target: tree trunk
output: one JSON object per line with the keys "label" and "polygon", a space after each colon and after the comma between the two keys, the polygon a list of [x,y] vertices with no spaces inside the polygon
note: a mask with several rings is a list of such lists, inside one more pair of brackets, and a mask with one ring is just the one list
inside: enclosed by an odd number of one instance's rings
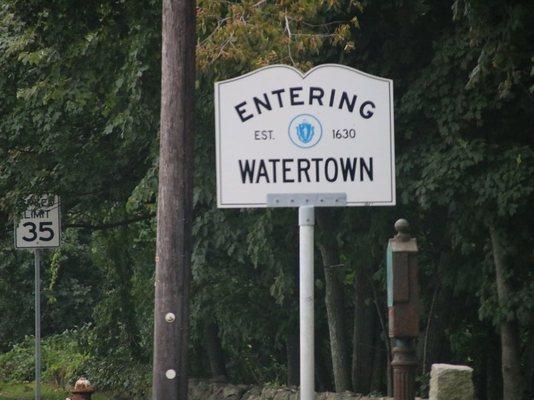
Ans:
{"label": "tree trunk", "polygon": [[387,393],[387,367],[389,360],[386,353],[386,348],[384,344],[377,323],[375,326],[374,359],[372,366],[372,373],[370,385],[370,392]]}
{"label": "tree trunk", "polygon": [[325,299],[329,331],[331,353],[333,372],[336,392],[351,390],[347,334],[345,330],[344,317],[344,286],[340,276],[340,272],[338,254],[338,250],[335,241],[335,230],[333,224],[336,219],[326,215],[327,210],[323,209],[319,209],[317,213],[317,221],[323,232],[322,236],[322,240],[319,245],[323,261],[325,281]]}
{"label": "tree trunk", "polygon": [[298,386],[300,379],[299,380],[300,369],[299,360],[300,362],[299,353],[299,335],[295,333],[290,333],[288,336],[288,340],[286,345],[287,359],[287,386]]}
{"label": "tree trunk", "polygon": [[157,223],[155,292],[153,383],[153,400],[187,400],[187,356],[189,325],[189,315],[188,298],[190,275],[194,143],[193,129],[194,125],[195,85],[195,0],[164,0],[162,15],[162,77],[159,170]]}
{"label": "tree trunk", "polygon": [[[125,265],[119,265],[121,282],[119,290],[121,306],[121,318],[124,325],[124,330],[126,334],[128,342],[128,347],[134,359],[141,361],[149,362],[148,356],[147,359],[143,360],[143,351],[140,344],[141,340],[140,335],[140,331],[137,323],[135,305],[131,291],[131,284],[130,280],[131,276],[131,270]],[[119,260],[119,263],[123,263],[124,260]]]}
{"label": "tree trunk", "polygon": [[[520,355],[518,327],[516,321],[507,319],[502,319],[500,326],[501,348],[503,387],[503,398],[507,400],[521,400],[523,395],[521,374],[520,367]],[[499,306],[503,308],[508,304],[512,291],[506,279],[506,261],[505,252],[502,235],[493,225],[489,227],[496,275],[497,290]]]}
{"label": "tree trunk", "polygon": [[485,352],[486,374],[486,382],[485,386],[486,392],[486,400],[500,400],[502,391],[502,379],[500,371],[499,342],[498,338],[492,331],[488,340],[488,347]]}
{"label": "tree trunk", "polygon": [[316,326],[316,334],[315,351],[316,365],[315,369],[316,387],[316,392],[321,392],[332,391],[334,387],[332,366],[331,359],[331,354],[329,346],[329,340],[325,331],[319,327]]}
{"label": "tree trunk", "polygon": [[220,382],[227,382],[227,375],[224,356],[219,336],[219,332],[217,324],[212,322],[212,323],[204,323],[204,345],[207,355],[210,367],[211,377]]}
{"label": "tree trunk", "polygon": [[430,373],[432,364],[437,363],[451,363],[451,353],[449,341],[447,334],[447,327],[451,320],[455,318],[454,312],[451,308],[452,300],[451,295],[449,290],[443,290],[439,288],[441,284],[439,281],[435,283],[436,286],[430,306],[423,342],[423,346],[421,372],[426,373]]}
{"label": "tree trunk", "polygon": [[352,364],[352,385],[355,392],[363,394],[368,394],[370,390],[373,373],[373,354],[378,352],[381,356],[383,353],[375,348],[376,326],[376,312],[375,307],[372,301],[372,291],[369,287],[366,277],[366,272],[363,267],[358,269],[356,276],[355,287],[355,297]]}
{"label": "tree trunk", "polygon": [[385,364],[386,383],[387,397],[393,397],[393,372],[391,367],[392,357],[392,349],[391,340],[389,337],[389,331],[386,322],[387,307],[381,302],[376,289],[372,281],[368,275],[366,279],[368,286],[371,291],[373,304],[376,312],[375,319],[378,323],[377,327],[380,331],[379,338],[376,343],[381,343],[384,347],[385,355],[384,353]]}
{"label": "tree trunk", "polygon": [[532,319],[530,326],[528,340],[526,350],[527,358],[526,375],[525,373],[526,379],[527,384],[528,382],[527,393],[528,394],[527,398],[534,398],[534,319]]}
{"label": "tree trunk", "polygon": [[149,362],[149,359],[143,359],[143,350],[141,346],[141,336],[136,317],[137,313],[136,306],[133,297],[131,279],[133,273],[130,256],[126,252],[115,255],[115,251],[122,246],[122,240],[128,237],[127,229],[123,226],[117,232],[113,232],[107,239],[109,247],[107,251],[108,256],[113,262],[117,275],[115,279],[119,295],[120,305],[120,317],[124,330],[127,339],[128,347],[133,358],[139,361]]}
{"label": "tree trunk", "polygon": [[344,297],[343,292],[344,288],[339,276],[339,269],[333,266],[325,266],[325,276],[326,290],[325,299],[327,312],[332,362],[335,386],[336,392],[342,392],[347,390],[351,390],[349,368],[349,361],[347,347],[347,341],[344,323]]}

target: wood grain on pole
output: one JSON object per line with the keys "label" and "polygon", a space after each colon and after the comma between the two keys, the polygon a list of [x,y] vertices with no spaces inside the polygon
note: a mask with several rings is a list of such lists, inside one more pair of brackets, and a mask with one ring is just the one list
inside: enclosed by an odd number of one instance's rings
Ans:
{"label": "wood grain on pole", "polygon": [[195,43],[195,0],[163,0],[162,24],[162,76],[159,173],[156,257],[153,380],[153,400],[187,400],[188,297],[190,274],[192,208],[192,196],[194,135]]}

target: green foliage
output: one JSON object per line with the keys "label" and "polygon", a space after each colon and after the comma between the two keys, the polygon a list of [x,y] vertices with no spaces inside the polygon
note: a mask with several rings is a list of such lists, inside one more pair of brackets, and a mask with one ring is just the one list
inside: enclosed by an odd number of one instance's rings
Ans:
{"label": "green foliage", "polygon": [[[354,280],[362,270],[374,293],[365,303],[375,306],[385,321],[385,288],[384,249],[397,217],[409,218],[420,246],[423,320],[439,326],[442,350],[438,361],[469,363],[478,371],[488,364],[480,349],[497,354],[496,329],[502,320],[518,321],[524,351],[533,339],[534,290],[531,206],[534,195],[533,110],[532,7],[528,1],[466,0],[432,2],[421,0],[387,1],[199,1],[197,10],[197,111],[191,304],[191,366],[195,376],[209,376],[203,327],[209,323],[217,323],[230,379],[241,382],[281,382],[285,381],[288,336],[297,331],[297,235],[295,210],[217,210],[215,201],[213,81],[236,76],[263,65],[286,62],[304,70],[321,63],[338,62],[395,80],[397,207],[349,209],[333,214],[333,229],[317,232],[317,240],[337,245],[347,294],[345,317],[350,328],[353,316]],[[78,1],[7,0],[0,5],[0,316],[0,351],[12,350],[0,356],[0,379],[25,381],[32,379],[32,341],[33,267],[31,254],[12,250],[12,222],[26,195],[53,192],[62,196],[63,246],[44,255],[43,325],[47,360],[46,378],[61,385],[84,373],[101,386],[142,399],[149,387],[151,354],[160,89],[160,2],[151,1],[84,2]],[[331,387],[331,377],[322,269],[316,271],[318,374],[323,390]],[[506,234],[507,277],[514,295],[499,307],[488,225],[497,224]],[[374,389],[385,391],[380,376]],[[427,380],[424,374],[420,379],[423,392]],[[382,327],[376,327],[375,336],[383,336]],[[533,368],[523,356],[524,369]]]}
{"label": "green foliage", "polygon": [[134,400],[149,398],[151,383],[151,371],[150,364],[140,364],[131,358],[127,352],[121,352],[120,350],[105,358],[91,358],[90,361],[84,364],[84,373],[93,382],[98,382],[99,391],[109,391],[117,394],[122,398],[126,398]]}
{"label": "green foliage", "polygon": [[[149,365],[136,363],[124,347],[117,348],[110,357],[100,358],[90,354],[88,344],[94,336],[90,325],[78,329],[66,331],[59,334],[51,335],[44,339],[42,343],[42,381],[59,388],[68,389],[73,387],[74,383],[80,376],[84,376],[93,382],[98,382],[98,388],[100,392],[110,390],[132,399],[146,398],[149,385],[150,374]],[[26,337],[23,341],[16,345],[9,351],[0,355],[0,382],[31,382],[34,377],[34,337]]]}
{"label": "green foliage", "polygon": [[[58,387],[65,387],[75,381],[83,373],[84,365],[89,360],[89,356],[83,353],[76,339],[77,335],[81,334],[79,329],[75,331],[66,331],[62,333],[50,336],[42,342],[42,353],[43,379],[53,384]],[[8,352],[0,355],[0,381],[17,382],[28,382],[33,380],[34,374],[34,337],[26,337],[22,342],[16,345]]]}
{"label": "green foliage", "polygon": [[17,382],[31,381],[33,376],[34,366],[33,342],[32,338],[27,337],[24,341],[16,345],[8,352],[1,355],[0,362],[2,374],[1,379],[3,381],[19,381]]}

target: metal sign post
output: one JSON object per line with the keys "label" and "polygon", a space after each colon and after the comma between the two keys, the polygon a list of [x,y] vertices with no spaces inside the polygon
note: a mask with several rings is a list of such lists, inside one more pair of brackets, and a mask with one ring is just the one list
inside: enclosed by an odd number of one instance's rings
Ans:
{"label": "metal sign post", "polygon": [[298,207],[299,239],[299,308],[300,342],[300,400],[313,400],[315,396],[315,389],[314,324],[314,243],[315,207],[346,206],[347,196],[343,192],[318,194],[268,194],[267,203],[269,207]]}
{"label": "metal sign post", "polygon": [[34,305],[35,309],[35,400],[41,400],[41,292],[41,249],[52,248],[59,247],[61,234],[60,223],[59,200],[58,196],[41,196],[35,203],[29,202],[28,207],[22,214],[15,224],[15,247],[18,249],[24,249],[33,250],[34,256],[34,291],[35,301]]}
{"label": "metal sign post", "polygon": [[40,288],[41,284],[40,269],[40,249],[34,249],[35,261],[35,307],[35,400],[41,400],[41,309]]}
{"label": "metal sign post", "polygon": [[305,73],[287,65],[274,65],[258,69],[242,76],[215,83],[216,160],[217,164],[217,206],[224,208],[299,207],[300,257],[299,267],[300,279],[299,295],[300,331],[300,400],[312,400],[314,395],[314,207],[351,206],[393,206],[396,201],[393,105],[393,84],[391,80],[371,75],[343,65],[327,64],[318,66]]}
{"label": "metal sign post", "polygon": [[315,394],[314,375],[314,275],[314,219],[315,215],[313,206],[300,206],[299,212],[300,257],[299,266],[300,285],[299,289],[300,335],[300,400],[312,400]]}

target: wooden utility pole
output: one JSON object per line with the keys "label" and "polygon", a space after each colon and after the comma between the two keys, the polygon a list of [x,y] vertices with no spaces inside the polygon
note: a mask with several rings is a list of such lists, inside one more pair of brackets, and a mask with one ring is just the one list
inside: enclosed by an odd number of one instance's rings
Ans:
{"label": "wooden utility pole", "polygon": [[162,25],[162,76],[159,174],[157,222],[154,335],[153,386],[153,400],[187,400],[187,358],[188,336],[188,298],[190,274],[193,172],[194,150],[193,136],[195,96],[195,0],[163,0]]}

